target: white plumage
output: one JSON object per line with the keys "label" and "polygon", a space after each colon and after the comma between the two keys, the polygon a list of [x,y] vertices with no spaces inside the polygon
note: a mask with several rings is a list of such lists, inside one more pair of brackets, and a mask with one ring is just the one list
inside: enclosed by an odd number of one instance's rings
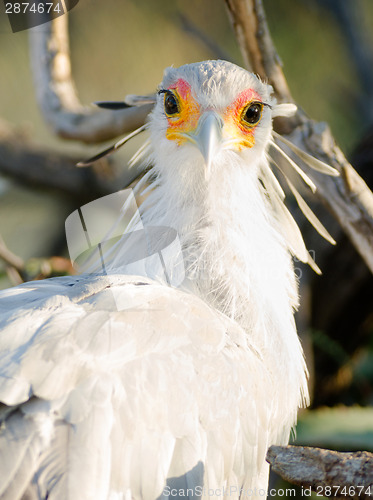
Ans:
{"label": "white plumage", "polygon": [[[85,275],[29,283],[0,293],[0,499],[153,499],[170,496],[211,497],[211,489],[238,499],[241,489],[267,489],[268,473],[265,456],[268,445],[287,443],[299,407],[307,402],[306,369],[292,314],[298,303],[291,253],[309,262],[300,232],[283,203],[284,194],[268,163],[268,146],[278,151],[282,138],[272,136],[271,117],[293,113],[293,105],[276,105],[270,87],[245,70],[224,61],[211,61],[167,69],[149,123],[150,141],[139,156],[153,166],[139,187],[148,181],[153,187],[140,209],[143,226],[166,226],[177,230],[187,277],[179,290],[145,277],[127,275],[120,244],[106,258],[111,275]],[[289,172],[295,169],[281,152],[274,160],[286,175],[299,203],[299,194]],[[129,305],[124,311],[117,311],[112,292],[124,294]],[[249,103],[255,103],[250,113],[261,111],[258,123],[245,123]],[[332,175],[333,169],[303,155],[303,161]],[[318,230],[324,231],[302,199],[299,204]],[[131,266],[131,274],[140,274],[139,268]]]}

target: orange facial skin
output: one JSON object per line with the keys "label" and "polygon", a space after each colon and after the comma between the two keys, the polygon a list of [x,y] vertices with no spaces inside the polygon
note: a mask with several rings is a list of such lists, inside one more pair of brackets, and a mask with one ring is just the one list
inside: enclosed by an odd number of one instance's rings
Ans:
{"label": "orange facial skin", "polygon": [[168,116],[168,128],[165,136],[170,140],[176,140],[179,146],[188,140],[181,134],[184,133],[189,133],[195,131],[197,127],[200,114],[200,106],[193,98],[190,85],[184,79],[179,79],[176,83],[167,89],[170,90],[174,93],[179,103],[180,113],[174,116]]}
{"label": "orange facial skin", "polygon": [[[255,138],[254,134],[257,124],[251,126],[242,119],[248,106],[254,102],[262,103],[260,96],[253,89],[247,89],[240,93],[236,99],[228,107],[222,116],[224,121],[223,136],[227,144],[239,151],[245,148],[250,148],[254,146],[255,142]],[[192,134],[196,131],[201,113],[200,105],[194,100],[189,83],[181,78],[166,90],[172,91],[178,102],[180,111],[175,115],[167,116],[168,126],[166,137],[170,140],[175,140],[179,146],[188,140],[183,134]]]}
{"label": "orange facial skin", "polygon": [[247,108],[251,103],[256,102],[261,103],[262,101],[259,95],[253,89],[247,89],[239,94],[233,103],[228,107],[224,117],[225,127],[228,136],[237,140],[236,145],[238,150],[240,151],[244,148],[252,148],[255,144],[255,138],[254,134],[257,124],[251,126],[243,121],[242,118]]}

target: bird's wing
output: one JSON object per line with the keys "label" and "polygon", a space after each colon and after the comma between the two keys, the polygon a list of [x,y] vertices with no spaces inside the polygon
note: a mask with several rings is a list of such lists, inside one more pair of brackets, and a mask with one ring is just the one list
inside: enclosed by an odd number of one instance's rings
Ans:
{"label": "bird's wing", "polygon": [[117,498],[152,499],[170,495],[170,489],[183,490],[188,497],[196,487],[213,488],[229,487],[231,496],[239,497],[239,486],[251,484],[261,473],[267,446],[275,439],[270,430],[274,384],[257,351],[249,344],[243,330],[224,316],[211,309],[197,297],[143,278],[115,276],[59,278],[29,283],[0,293],[0,499],[20,499],[26,490],[32,499],[112,499]]}

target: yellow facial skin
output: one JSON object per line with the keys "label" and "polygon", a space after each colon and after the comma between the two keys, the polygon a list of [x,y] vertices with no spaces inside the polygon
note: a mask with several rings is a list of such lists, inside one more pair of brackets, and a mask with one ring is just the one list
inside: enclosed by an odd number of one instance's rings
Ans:
{"label": "yellow facial skin", "polygon": [[240,151],[245,148],[252,148],[255,144],[255,139],[254,135],[253,130],[243,131],[237,126],[238,122],[236,117],[229,115],[225,121],[224,129],[225,133],[224,135],[228,138],[226,144],[230,144],[235,150]]}
{"label": "yellow facial skin", "polygon": [[[222,117],[224,122],[224,126],[222,131],[223,139],[223,146],[240,151],[245,148],[252,148],[255,144],[254,131],[260,120],[263,105],[258,94],[250,89],[242,92],[226,110]],[[175,84],[164,92],[166,100],[171,92],[177,104],[177,112],[167,113],[167,106],[165,106],[165,110],[168,122],[168,127],[166,133],[167,139],[176,141],[177,145],[183,145],[187,140],[194,142],[192,137],[196,135],[199,120],[201,116],[201,110],[200,106],[193,98],[190,86],[185,80],[179,79]],[[260,112],[259,119],[253,124],[248,123],[245,119],[248,108],[254,104]]]}
{"label": "yellow facial skin", "polygon": [[[256,127],[260,121],[263,107],[259,96],[253,91],[250,89],[240,94],[234,102],[229,106],[225,115],[225,128],[227,136],[231,137],[238,151],[240,151],[245,148],[252,148],[255,144],[255,135],[254,135]],[[246,111],[253,105],[257,106],[260,111],[259,120],[254,123],[256,124],[251,124],[245,119]]]}
{"label": "yellow facial skin", "polygon": [[[177,114],[169,115],[166,114],[168,121],[168,127],[166,134],[167,139],[176,141],[179,146],[188,140],[185,134],[192,134],[197,128],[200,115],[200,106],[194,99],[192,96],[190,87],[188,83],[181,79],[179,79],[174,86],[167,90],[172,93],[175,98],[179,108],[179,112]],[[167,97],[167,93],[165,93],[165,100]]]}

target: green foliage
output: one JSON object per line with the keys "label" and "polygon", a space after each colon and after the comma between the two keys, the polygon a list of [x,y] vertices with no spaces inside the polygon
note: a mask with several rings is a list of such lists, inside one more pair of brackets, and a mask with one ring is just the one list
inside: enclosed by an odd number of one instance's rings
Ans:
{"label": "green foliage", "polygon": [[297,431],[296,439],[294,444],[300,445],[313,446],[332,449],[340,451],[352,451],[363,450],[373,452],[373,407],[364,408],[356,406],[352,407],[345,407],[341,406],[332,408],[322,408],[315,410],[308,410],[303,412],[300,416]]}

